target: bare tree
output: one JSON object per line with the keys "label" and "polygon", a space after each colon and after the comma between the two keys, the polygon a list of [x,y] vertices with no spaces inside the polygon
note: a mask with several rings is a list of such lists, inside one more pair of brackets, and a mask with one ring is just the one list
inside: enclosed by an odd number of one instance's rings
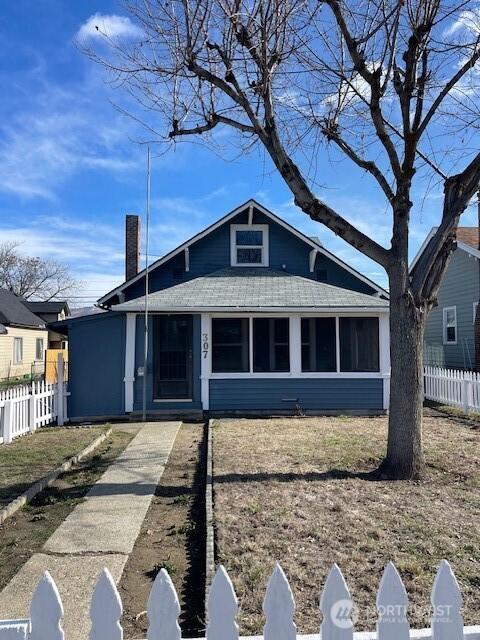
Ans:
{"label": "bare tree", "polygon": [[77,289],[79,284],[72,276],[68,266],[52,260],[48,260],[37,257],[24,257],[18,251],[19,244],[10,242],[0,244],[0,288],[8,289],[24,299],[48,301],[61,298],[65,299]]}
{"label": "bare tree", "polygon": [[[217,127],[230,127],[234,141],[245,151],[256,145],[264,148],[292,193],[297,206],[312,219],[323,224],[384,268],[389,278],[392,375],[387,455],[378,472],[388,478],[421,478],[424,468],[421,433],[423,388],[422,346],[426,319],[435,301],[441,279],[454,246],[459,218],[479,186],[480,158],[478,151],[478,62],[480,55],[480,14],[476,2],[465,0],[169,0],[144,0],[127,4],[131,16],[144,31],[142,42],[118,42],[104,32],[109,52],[89,49],[88,54],[109,69],[113,83],[122,86],[158,119],[146,122],[154,140],[174,140],[198,135],[208,144],[215,144]],[[348,212],[337,212],[315,192],[315,180],[308,166],[313,157],[319,179],[333,148],[371,176],[392,215],[391,247],[384,247],[348,221]],[[437,231],[414,268],[409,269],[409,230],[414,184],[421,192],[440,182],[444,189],[443,207]]]}

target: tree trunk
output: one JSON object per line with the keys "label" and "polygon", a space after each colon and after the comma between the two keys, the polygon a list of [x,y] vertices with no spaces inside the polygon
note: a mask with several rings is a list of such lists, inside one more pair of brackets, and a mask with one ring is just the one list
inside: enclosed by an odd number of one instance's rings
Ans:
{"label": "tree trunk", "polygon": [[403,276],[405,270],[399,265],[395,265],[389,272],[390,296],[390,332],[391,378],[389,422],[387,454],[379,469],[381,477],[392,479],[420,479],[424,473],[424,461],[422,447],[422,415],[424,386],[423,379],[423,341],[426,318],[425,310],[416,306],[405,285],[406,280]]}

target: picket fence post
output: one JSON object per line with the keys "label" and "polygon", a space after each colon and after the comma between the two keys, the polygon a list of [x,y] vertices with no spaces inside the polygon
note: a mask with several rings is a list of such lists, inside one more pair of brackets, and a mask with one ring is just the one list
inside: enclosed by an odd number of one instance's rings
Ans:
{"label": "picket fence post", "polygon": [[320,601],[320,609],[323,615],[320,633],[322,640],[353,640],[353,623],[352,619],[353,607],[353,603],[346,583],[342,573],[335,563],[329,573],[323,589]]}
{"label": "picket fence post", "polygon": [[63,354],[60,352],[57,359],[57,426],[64,426],[64,367]]}
{"label": "picket fence post", "polygon": [[238,626],[235,619],[238,609],[238,602],[233,585],[224,567],[220,565],[217,570],[211,585],[209,592],[207,605],[208,613],[208,619],[206,633],[207,640],[238,640],[239,634]]}
{"label": "picket fence post", "polygon": [[35,390],[36,384],[35,386],[35,381],[32,381],[31,388],[31,394],[29,400],[29,430],[32,434],[36,429],[36,403]]}
{"label": "picket fence post", "polygon": [[293,595],[287,579],[279,564],[277,563],[267,585],[263,606],[266,622],[264,628],[264,640],[296,640],[296,626],[293,620],[295,605]]}
{"label": "picket fence post", "polygon": [[391,561],[386,567],[383,574],[378,591],[377,600],[377,609],[378,613],[377,628],[377,640],[409,640],[410,636],[410,630],[408,621],[406,615],[408,604],[408,598],[405,587],[396,568]]}
{"label": "picket fence post", "polygon": [[147,613],[149,622],[149,626],[147,632],[147,640],[181,640],[181,631],[178,622],[178,618],[181,612],[178,597],[175,588],[167,571],[163,567],[156,577],[149,596],[147,606]]}
{"label": "picket fence post", "polygon": [[49,572],[47,570],[40,580],[33,595],[30,607],[30,620],[31,628],[29,640],[64,640],[64,632],[61,626],[61,621],[63,617],[64,613],[63,607],[57,587]]}
{"label": "picket fence post", "polygon": [[432,633],[432,640],[463,640],[464,636],[463,621],[460,611],[462,604],[462,597],[458,583],[449,563],[444,559],[440,564],[434,582],[432,592],[431,601],[433,612],[431,623]]}
{"label": "picket fence post", "polygon": [[122,602],[114,581],[108,569],[104,569],[100,574],[95,587],[90,606],[91,629],[89,637],[89,640],[123,640],[123,631],[120,621],[123,610]]}
{"label": "picket fence post", "polygon": [[14,405],[12,399],[7,399],[4,406],[3,417],[3,439],[5,444],[11,443],[13,439],[13,429],[14,409]]}

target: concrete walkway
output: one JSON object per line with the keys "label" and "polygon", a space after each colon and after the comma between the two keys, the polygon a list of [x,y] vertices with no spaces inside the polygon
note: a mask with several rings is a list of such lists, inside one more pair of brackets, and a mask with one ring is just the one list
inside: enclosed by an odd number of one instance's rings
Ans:
{"label": "concrete walkway", "polygon": [[116,581],[120,580],[126,561],[133,548],[157,485],[161,478],[181,422],[154,422],[140,425],[141,429],[125,450],[106,471],[89,492],[85,501],[77,506],[47,541],[40,553],[33,555],[0,594],[0,619],[25,618],[28,614],[31,597],[38,581],[45,570],[49,569],[58,587],[65,611],[64,626],[67,640],[85,640],[88,636],[90,624],[88,614],[91,595],[99,572],[106,566]]}

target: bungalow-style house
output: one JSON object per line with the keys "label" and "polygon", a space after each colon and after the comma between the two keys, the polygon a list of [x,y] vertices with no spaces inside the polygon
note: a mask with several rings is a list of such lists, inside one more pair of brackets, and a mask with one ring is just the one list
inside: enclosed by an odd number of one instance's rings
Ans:
{"label": "bungalow-style house", "polygon": [[[480,366],[480,357],[475,355],[475,315],[480,293],[480,264],[479,227],[458,227],[456,249],[451,257],[438,293],[438,305],[429,313],[424,340],[424,364],[450,368],[471,369]],[[432,237],[436,228],[430,232],[412,264],[414,265]]]}
{"label": "bungalow-style house", "polygon": [[[27,308],[44,321],[46,325],[55,322],[62,321],[70,315],[69,304],[65,301],[32,301],[28,300],[23,302]],[[67,349],[67,344],[65,336],[49,328],[48,345],[48,349]]]}
{"label": "bungalow-style house", "polygon": [[146,407],[149,414],[187,413],[276,413],[383,412],[389,405],[389,360],[388,293],[330,252],[315,238],[308,237],[251,199],[152,264],[148,272],[148,361],[144,369],[145,270],[138,272],[139,228],[138,216],[127,216],[126,237],[126,281],[97,302],[107,312],[63,321],[62,326],[68,331],[70,356],[69,415],[73,419],[134,415],[141,413],[144,379],[146,384]]}
{"label": "bungalow-style house", "polygon": [[0,289],[0,381],[16,379],[44,374],[45,351],[48,343],[48,333],[43,320],[28,309],[20,298],[10,291],[5,289]]}

